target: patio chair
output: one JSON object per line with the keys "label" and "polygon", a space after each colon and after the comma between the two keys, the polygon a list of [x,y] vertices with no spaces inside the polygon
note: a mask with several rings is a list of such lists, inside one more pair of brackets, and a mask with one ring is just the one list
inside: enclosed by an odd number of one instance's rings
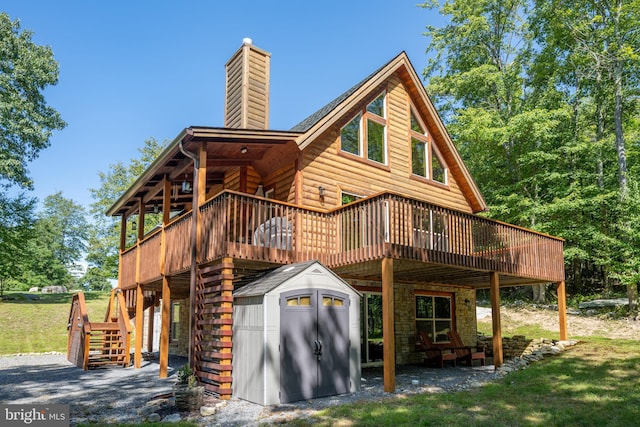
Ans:
{"label": "patio chair", "polygon": [[464,346],[464,345],[458,333],[454,330],[450,330],[448,333],[449,338],[452,344],[452,347],[457,355],[458,360],[465,360],[468,366],[473,366],[473,360],[480,360],[481,366],[485,366],[485,348],[482,346],[474,346],[476,347]]}
{"label": "patio chair", "polygon": [[416,341],[415,345],[417,350],[424,351],[425,355],[424,362],[426,364],[432,363],[440,368],[444,368],[444,361],[448,361],[452,362],[454,368],[456,365],[457,355],[453,349],[439,347],[435,346],[428,335],[423,331],[419,331],[416,335]]}

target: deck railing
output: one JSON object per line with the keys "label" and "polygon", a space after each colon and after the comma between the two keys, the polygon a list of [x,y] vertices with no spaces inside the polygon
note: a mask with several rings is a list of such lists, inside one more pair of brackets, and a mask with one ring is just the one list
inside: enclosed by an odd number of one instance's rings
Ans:
{"label": "deck railing", "polygon": [[[200,209],[201,231],[199,262],[206,262],[225,257],[280,263],[288,263],[317,259],[331,268],[381,258],[385,256],[498,272],[553,281],[564,280],[563,240],[515,226],[393,194],[385,193],[325,212],[231,191],[224,191],[204,204]],[[166,227],[166,275],[188,270],[190,263],[191,214],[186,214]],[[141,282],[155,277],[156,259],[160,260],[160,239],[155,234],[123,254],[122,282],[125,287],[135,284],[135,277],[128,270],[135,266],[135,252],[141,249],[144,263],[149,262],[154,268],[141,270]]]}

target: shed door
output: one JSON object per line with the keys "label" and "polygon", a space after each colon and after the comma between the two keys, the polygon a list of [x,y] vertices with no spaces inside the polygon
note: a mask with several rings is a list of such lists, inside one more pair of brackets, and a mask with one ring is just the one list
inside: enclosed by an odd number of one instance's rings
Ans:
{"label": "shed door", "polygon": [[349,392],[349,299],[347,294],[323,289],[306,289],[283,293],[280,298],[281,322],[280,353],[281,367],[281,395],[280,399],[282,403],[346,393]]}

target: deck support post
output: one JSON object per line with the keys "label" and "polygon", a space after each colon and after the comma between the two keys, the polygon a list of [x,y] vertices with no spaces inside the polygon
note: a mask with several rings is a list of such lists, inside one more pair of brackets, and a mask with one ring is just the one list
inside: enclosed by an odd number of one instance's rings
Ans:
{"label": "deck support post", "polygon": [[154,302],[148,309],[148,315],[147,342],[147,350],[149,353],[153,353],[154,332],[155,310],[156,295],[154,292]]}
{"label": "deck support post", "polygon": [[170,339],[169,333],[170,317],[170,293],[169,278],[163,275],[162,282],[161,319],[162,317],[161,326],[159,357],[160,370],[159,377],[165,379],[168,375],[169,338]]}
{"label": "deck support post", "polygon": [[559,314],[559,324],[560,340],[568,340],[567,328],[566,305],[566,296],[565,281],[561,281],[557,283],[558,312]]}
{"label": "deck support post", "polygon": [[503,362],[502,334],[501,330],[500,309],[499,277],[498,272],[490,272],[490,289],[492,312],[493,342],[493,355],[495,368],[502,366]]}
{"label": "deck support post", "polygon": [[389,257],[385,257],[382,261],[382,308],[384,363],[383,364],[384,386],[384,392],[395,392],[395,341],[394,318],[394,288],[393,265],[393,259]]}
{"label": "deck support post", "polygon": [[138,284],[136,289],[136,293],[135,332],[136,330],[135,339],[134,364],[135,369],[141,367],[142,352],[143,334],[144,325],[143,323],[144,317],[144,295],[142,286]]}
{"label": "deck support post", "polygon": [[166,276],[166,267],[167,245],[166,228],[170,220],[171,187],[172,183],[165,176],[163,179],[163,196],[162,209],[163,215],[161,235],[160,270],[162,277],[161,310],[161,327],[159,349],[159,363],[160,367],[159,378],[166,378],[168,373],[169,334],[170,314],[170,288],[169,277]]}

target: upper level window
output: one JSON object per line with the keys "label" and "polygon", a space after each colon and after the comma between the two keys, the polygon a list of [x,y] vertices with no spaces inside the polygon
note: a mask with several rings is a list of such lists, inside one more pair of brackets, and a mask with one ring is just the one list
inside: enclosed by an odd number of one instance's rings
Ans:
{"label": "upper level window", "polygon": [[412,111],[410,116],[411,138],[411,156],[412,174],[445,184],[448,184],[448,170],[435,145],[431,142],[425,127],[419,120]]}
{"label": "upper level window", "polygon": [[385,93],[382,93],[371,102],[348,123],[341,130],[340,147],[342,151],[346,152],[383,164],[387,164],[386,121]]}

